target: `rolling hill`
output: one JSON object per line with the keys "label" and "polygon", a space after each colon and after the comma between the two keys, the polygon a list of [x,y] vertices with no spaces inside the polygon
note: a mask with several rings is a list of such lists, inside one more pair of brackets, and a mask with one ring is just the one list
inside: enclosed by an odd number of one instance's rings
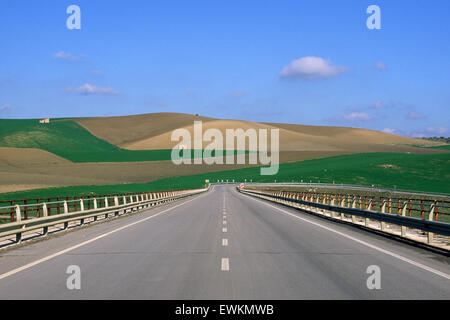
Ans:
{"label": "rolling hill", "polygon": [[449,153],[444,149],[432,149],[439,144],[428,141],[413,139],[375,131],[353,128],[296,125],[292,124],[263,123],[235,120],[223,120],[177,113],[157,113],[131,116],[63,119],[54,119],[48,124],[40,124],[37,119],[15,120],[0,119],[0,193],[40,188],[85,185],[104,185],[142,183],[174,176],[183,176],[246,168],[251,165],[206,165],[176,166],[170,160],[171,148],[177,143],[169,141],[172,131],[179,128],[184,128],[192,132],[194,120],[202,120],[204,129],[215,128],[225,133],[225,129],[280,129],[280,162],[285,163],[363,153],[377,153],[384,152],[408,154],[420,154]]}

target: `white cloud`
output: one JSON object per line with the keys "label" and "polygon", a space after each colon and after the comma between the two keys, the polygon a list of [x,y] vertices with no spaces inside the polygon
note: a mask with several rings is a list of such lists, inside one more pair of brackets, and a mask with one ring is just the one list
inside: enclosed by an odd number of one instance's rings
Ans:
{"label": "white cloud", "polygon": [[61,51],[56,53],[53,55],[53,58],[58,59],[70,61],[75,61],[79,60],[79,58],[69,53],[63,52],[65,51]]}
{"label": "white cloud", "polygon": [[310,80],[314,79],[334,77],[344,72],[348,71],[348,67],[342,66],[336,66],[330,65],[330,61],[325,60],[320,57],[303,57],[293,61],[288,65],[284,67],[280,74],[281,78],[297,78]]}
{"label": "white cloud", "polygon": [[376,69],[381,70],[386,70],[387,68],[385,64],[381,62],[376,62],[374,66]]}
{"label": "white cloud", "polygon": [[370,115],[366,113],[362,112],[352,112],[352,113],[345,115],[340,120],[352,122],[357,121],[368,121],[373,119],[374,118]]}
{"label": "white cloud", "polygon": [[85,95],[96,95],[100,94],[105,95],[114,95],[119,93],[115,90],[111,88],[105,88],[97,87],[93,85],[87,83],[75,89],[69,88],[67,88],[67,91],[72,92],[74,92]]}
{"label": "white cloud", "polygon": [[372,108],[379,109],[383,108],[384,106],[383,102],[380,100],[375,101],[372,105],[371,103],[371,106]]}
{"label": "white cloud", "polygon": [[383,132],[391,134],[397,134],[397,130],[395,129],[389,128],[385,128],[384,130],[383,128]]}
{"label": "white cloud", "polygon": [[11,108],[11,105],[9,104],[5,104],[0,106],[0,111],[3,111]]}
{"label": "white cloud", "polygon": [[450,131],[448,128],[444,127],[428,127],[426,130],[428,133],[442,135],[449,133]]}
{"label": "white cloud", "polygon": [[422,133],[412,133],[410,136],[414,138],[424,138],[428,136]]}
{"label": "white cloud", "polygon": [[411,111],[406,115],[407,119],[415,120],[420,119],[426,118],[424,117],[426,116],[422,114],[417,112]]}
{"label": "white cloud", "polygon": [[104,75],[104,72],[100,70],[94,69],[96,70],[92,70],[92,73],[95,75],[101,76]]}

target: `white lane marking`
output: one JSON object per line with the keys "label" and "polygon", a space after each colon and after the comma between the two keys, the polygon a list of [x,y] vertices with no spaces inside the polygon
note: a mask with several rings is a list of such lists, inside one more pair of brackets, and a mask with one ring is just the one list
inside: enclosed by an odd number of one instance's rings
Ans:
{"label": "white lane marking", "polygon": [[224,238],[223,240],[222,238],[222,246],[228,246],[228,239]]}
{"label": "white lane marking", "polygon": [[223,228],[222,231],[223,233],[227,233],[227,228]]}
{"label": "white lane marking", "polygon": [[379,247],[336,230],[331,228],[309,220],[293,214],[289,212],[265,202],[265,201],[258,199],[254,198],[250,196],[251,199],[264,204],[280,211],[288,215],[321,228],[339,235],[373,249],[382,253],[386,254],[424,270],[428,271],[444,278],[450,280],[450,274],[445,273],[425,265],[402,256],[391,251],[386,250]]}
{"label": "white lane marking", "polygon": [[222,258],[221,263],[221,270],[224,271],[228,271],[230,270],[229,263],[229,258]]}
{"label": "white lane marking", "polygon": [[227,223],[227,221],[223,221],[223,225],[226,225]]}
{"label": "white lane marking", "polygon": [[117,232],[125,229],[140,223],[156,217],[185,204],[198,199],[197,196],[196,198],[189,200],[171,208],[169,208],[151,216],[135,222],[129,224],[113,230],[96,237],[73,246],[58,252],[22,266],[0,275],[0,280],[4,279],[10,276],[30,268],[44,262],[52,259],[59,256],[100,239],[101,239]]}

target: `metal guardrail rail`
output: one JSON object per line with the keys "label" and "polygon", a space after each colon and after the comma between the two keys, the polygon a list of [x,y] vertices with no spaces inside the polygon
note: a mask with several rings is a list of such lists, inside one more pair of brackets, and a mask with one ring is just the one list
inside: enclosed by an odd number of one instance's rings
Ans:
{"label": "metal guardrail rail", "polygon": [[309,188],[327,188],[342,189],[353,190],[370,191],[405,194],[421,196],[438,197],[450,198],[450,194],[446,193],[431,192],[419,191],[396,188],[395,189],[382,187],[373,185],[372,186],[366,185],[357,185],[337,183],[321,183],[293,182],[279,182],[267,183],[249,182],[245,182],[246,185],[259,186],[289,186]]}
{"label": "metal guardrail rail", "polygon": [[[133,212],[163,203],[167,203],[207,191],[209,188],[204,189],[184,190],[139,194],[120,197],[119,196],[107,197],[102,200],[103,207],[98,206],[100,203],[97,198],[87,200],[83,199],[75,200],[71,200],[72,202],[76,201],[79,205],[79,211],[69,212],[69,201],[65,200],[60,202],[40,203],[25,205],[26,204],[4,207],[0,208],[6,210],[15,209],[15,222],[0,224],[0,238],[7,236],[16,235],[16,244],[21,242],[23,233],[40,229],[44,230],[42,235],[48,235],[48,227],[63,224],[66,230],[71,222],[80,220],[80,225],[84,224],[85,219],[93,218],[96,222],[98,217],[104,215],[106,219],[112,214],[118,217],[122,211],[124,215],[128,211]],[[23,215],[24,208],[39,207],[42,217],[29,218],[25,219]],[[63,213],[55,215],[49,215],[49,206],[56,204],[64,209]],[[93,209],[89,209],[85,210],[86,206],[85,201],[93,201]]]}
{"label": "metal guardrail rail", "polygon": [[428,244],[432,244],[435,234],[446,236],[450,236],[450,224],[436,221],[434,219],[437,205],[431,203],[427,219],[423,219],[412,217],[406,215],[410,203],[405,201],[402,210],[401,215],[385,213],[386,209],[387,201],[383,201],[380,211],[371,210],[373,202],[369,202],[368,209],[363,209],[357,208],[357,198],[353,199],[353,201],[349,201],[345,198],[340,201],[340,205],[336,204],[337,197],[323,197],[321,202],[317,197],[315,202],[307,200],[307,195],[303,193],[288,192],[282,191],[263,191],[247,190],[238,188],[239,192],[296,207],[310,212],[317,213],[322,209],[322,213],[328,212],[332,218],[344,220],[345,215],[351,216],[352,223],[356,223],[355,218],[360,217],[364,219],[364,225],[369,228],[369,221],[372,220],[379,222],[381,231],[385,231],[386,223],[397,225],[401,228],[401,236],[406,238],[406,228],[416,229],[427,233],[427,240]]}

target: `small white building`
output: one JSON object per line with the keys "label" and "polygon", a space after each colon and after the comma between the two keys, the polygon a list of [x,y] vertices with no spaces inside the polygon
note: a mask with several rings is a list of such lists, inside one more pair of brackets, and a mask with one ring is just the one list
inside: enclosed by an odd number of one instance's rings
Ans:
{"label": "small white building", "polygon": [[43,119],[38,122],[42,124],[46,124],[50,123],[50,119],[48,118],[44,119]]}

